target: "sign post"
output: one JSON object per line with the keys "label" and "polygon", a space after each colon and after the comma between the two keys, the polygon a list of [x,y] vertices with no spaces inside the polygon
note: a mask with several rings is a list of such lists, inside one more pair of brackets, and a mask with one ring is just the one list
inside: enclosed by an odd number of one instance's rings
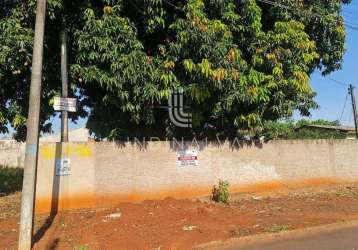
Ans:
{"label": "sign post", "polygon": [[[63,24],[63,29],[60,36],[61,38],[61,70],[62,90],[62,97],[67,99],[68,95],[68,87],[67,58],[67,32],[65,28],[65,24]],[[61,122],[61,142],[68,142],[68,113],[67,109],[62,111]]]}

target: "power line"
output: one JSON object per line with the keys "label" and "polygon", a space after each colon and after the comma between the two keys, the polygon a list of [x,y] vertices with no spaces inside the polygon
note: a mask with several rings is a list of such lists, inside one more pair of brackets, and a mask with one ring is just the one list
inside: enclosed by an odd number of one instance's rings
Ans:
{"label": "power line", "polygon": [[347,87],[349,86],[349,85],[343,82],[327,76],[324,77],[326,78],[337,84]]}
{"label": "power line", "polygon": [[169,5],[175,8],[175,9],[180,11],[185,14],[185,11],[179,7],[170,2],[171,1],[165,0],[161,0],[163,1]]}
{"label": "power line", "polygon": [[346,23],[345,24],[346,28],[348,28],[355,31],[358,31],[358,27],[353,26]]}
{"label": "power line", "polygon": [[350,5],[353,5],[358,6],[358,3],[352,3],[354,2],[350,3]]}
{"label": "power line", "polygon": [[341,123],[345,110],[348,99],[349,93],[347,92],[344,104],[343,109],[340,116],[339,121]]}
{"label": "power line", "polygon": [[346,27],[350,26],[348,27],[351,28],[358,29],[357,24],[358,26],[358,24],[354,23],[350,21],[344,20],[344,23]]}
{"label": "power line", "polygon": [[[277,7],[287,10],[296,11],[296,10],[294,7],[285,5],[280,3],[275,2],[270,0],[256,0],[259,2],[264,3]],[[307,13],[307,16],[315,17],[316,18],[323,19],[322,15],[320,14],[309,11],[303,10],[298,10],[302,13]],[[358,31],[358,27],[354,25],[357,25],[358,24],[348,23],[344,22],[344,25],[348,28],[350,28],[354,30]]]}
{"label": "power line", "polygon": [[[260,2],[266,3],[272,5],[290,10],[293,10],[293,8],[289,6],[288,6],[278,3],[268,0],[257,0]],[[326,78],[337,84],[347,87],[349,86],[349,85],[345,83],[327,76],[326,77]],[[164,2],[173,7],[177,10],[181,11],[181,12],[185,13],[185,11],[179,7],[167,0],[163,0]],[[358,31],[358,27],[348,24],[345,25],[348,27],[354,29]],[[314,13],[311,12],[312,15],[314,15],[319,18],[323,18],[318,14]],[[139,8],[134,2],[130,1],[136,8]]]}
{"label": "power line", "polygon": [[[176,9],[177,10],[181,11],[181,12],[185,13],[185,11],[179,7],[175,5],[167,0],[161,0],[164,1],[166,3],[170,6]],[[129,3],[140,12],[144,12],[144,9],[143,9],[137,5],[134,1],[130,0],[129,1]]]}
{"label": "power line", "polygon": [[293,10],[293,8],[289,6],[281,4],[282,3],[273,2],[269,0],[257,0],[260,2],[264,3],[278,7],[289,10]]}
{"label": "power line", "polygon": [[139,12],[144,12],[144,10],[139,7],[134,1],[129,0],[129,3]]}
{"label": "power line", "polygon": [[[288,10],[295,11],[295,9],[293,7],[289,6],[279,3],[269,0],[257,0],[257,1],[268,4],[274,6],[282,8]],[[356,31],[358,31],[358,24],[352,23],[353,22],[344,21],[344,24],[346,27]],[[186,12],[181,8],[177,6],[171,2],[167,0],[161,0],[170,6],[181,12],[185,14]],[[321,19],[322,19],[322,16],[321,15],[317,13],[309,12],[308,15],[312,16],[310,17],[315,17]],[[129,0],[130,3],[138,10],[145,11],[141,8],[136,4],[133,1]],[[346,12],[354,12],[350,10],[349,10]],[[301,12],[308,12],[303,10],[302,10]],[[356,13],[357,14],[358,16],[358,13]]]}
{"label": "power line", "polygon": [[345,11],[346,12],[354,15],[358,15],[358,12],[350,9],[348,9],[343,6],[342,11]]}
{"label": "power line", "polygon": [[344,11],[342,11],[342,13],[344,17],[345,21],[347,18],[351,18],[355,21],[357,21],[356,17],[357,18],[358,17],[358,13],[356,14],[348,13]]}
{"label": "power line", "polygon": [[349,121],[348,121],[349,123],[350,125],[353,119],[353,110],[351,107],[350,112]]}

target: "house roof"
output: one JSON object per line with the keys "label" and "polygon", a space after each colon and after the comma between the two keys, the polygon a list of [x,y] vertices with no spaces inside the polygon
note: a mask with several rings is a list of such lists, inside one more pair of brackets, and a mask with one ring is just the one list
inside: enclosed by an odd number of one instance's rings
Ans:
{"label": "house roof", "polygon": [[317,128],[321,129],[332,130],[344,132],[348,133],[349,132],[355,132],[355,128],[351,127],[343,126],[338,126],[322,125],[318,125],[308,124],[306,125],[302,125],[302,127],[311,128]]}

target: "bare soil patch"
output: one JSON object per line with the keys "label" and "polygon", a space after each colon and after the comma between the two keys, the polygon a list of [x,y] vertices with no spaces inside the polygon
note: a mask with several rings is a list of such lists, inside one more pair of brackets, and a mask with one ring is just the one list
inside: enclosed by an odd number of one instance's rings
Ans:
{"label": "bare soil patch", "polygon": [[[82,210],[60,213],[53,217],[45,215],[36,216],[36,243],[34,249],[38,250],[47,249],[116,249],[140,250],[169,249],[192,249],[201,244],[213,241],[224,240],[262,233],[272,233],[358,219],[358,184],[351,184],[289,191],[277,194],[245,194],[235,195],[229,205],[214,204],[207,199],[193,200],[178,200],[170,198],[159,201],[147,201],[137,204],[120,204],[112,209],[92,210]],[[0,249],[16,249],[18,232],[20,193],[0,198]]]}

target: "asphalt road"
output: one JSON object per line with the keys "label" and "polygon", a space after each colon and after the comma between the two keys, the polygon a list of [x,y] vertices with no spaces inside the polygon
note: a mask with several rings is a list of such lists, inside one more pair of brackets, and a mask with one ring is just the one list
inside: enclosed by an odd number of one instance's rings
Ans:
{"label": "asphalt road", "polygon": [[309,232],[301,234],[295,235],[295,233],[276,238],[271,236],[271,239],[267,239],[250,242],[242,242],[238,241],[227,246],[216,248],[214,250],[358,250],[358,225],[353,227],[343,228],[338,229],[330,230],[326,232]]}

